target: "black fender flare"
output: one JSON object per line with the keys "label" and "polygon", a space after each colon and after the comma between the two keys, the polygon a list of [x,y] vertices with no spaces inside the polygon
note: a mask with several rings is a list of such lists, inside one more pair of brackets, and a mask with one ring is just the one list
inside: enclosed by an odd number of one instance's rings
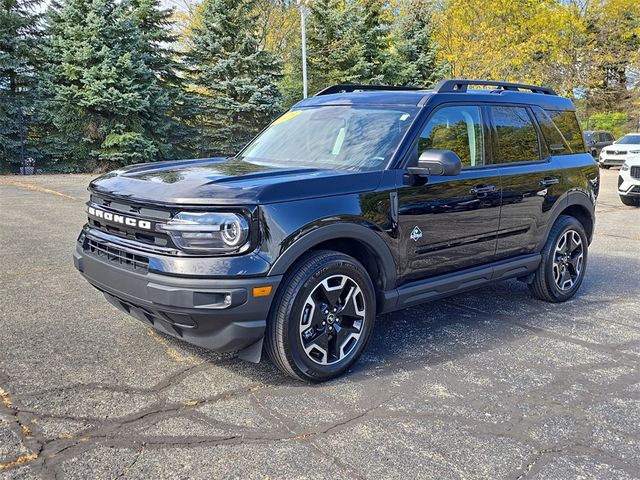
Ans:
{"label": "black fender flare", "polygon": [[299,257],[317,245],[328,240],[341,239],[353,240],[364,244],[374,253],[376,261],[380,269],[385,290],[395,288],[397,276],[395,258],[390,248],[376,231],[363,225],[354,223],[338,223],[319,227],[309,231],[294,242],[281,254],[271,267],[268,275],[283,275]]}
{"label": "black fender flare", "polygon": [[[551,229],[563,211],[572,206],[579,206],[584,208],[588,213],[593,225],[595,226],[595,207],[594,203],[586,193],[582,191],[569,191],[555,203],[551,210],[545,230],[545,234],[538,246],[537,251],[541,251],[547,241]],[[589,238],[590,243],[593,238]]]}

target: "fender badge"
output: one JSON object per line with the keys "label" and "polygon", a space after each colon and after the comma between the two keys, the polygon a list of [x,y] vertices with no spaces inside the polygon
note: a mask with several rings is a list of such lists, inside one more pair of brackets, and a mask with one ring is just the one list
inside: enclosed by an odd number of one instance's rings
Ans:
{"label": "fender badge", "polygon": [[418,226],[415,226],[410,235],[410,237],[413,241],[417,242],[423,235],[422,231],[421,230]]}

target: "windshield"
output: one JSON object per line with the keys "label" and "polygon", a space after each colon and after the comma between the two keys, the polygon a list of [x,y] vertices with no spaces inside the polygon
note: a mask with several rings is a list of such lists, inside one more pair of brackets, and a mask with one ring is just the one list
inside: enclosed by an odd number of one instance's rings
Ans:
{"label": "windshield", "polygon": [[619,140],[618,140],[617,144],[640,144],[640,135],[625,135]]}
{"label": "windshield", "polygon": [[584,136],[586,141],[588,142],[591,141],[592,137],[593,137],[593,133],[591,132],[584,132]]}
{"label": "windshield", "polygon": [[383,168],[389,161],[418,111],[418,108],[402,107],[387,108],[378,106],[323,106],[289,111],[274,122],[243,151],[239,154],[239,158],[258,165],[281,167],[301,167],[326,168],[340,170],[364,171]]}

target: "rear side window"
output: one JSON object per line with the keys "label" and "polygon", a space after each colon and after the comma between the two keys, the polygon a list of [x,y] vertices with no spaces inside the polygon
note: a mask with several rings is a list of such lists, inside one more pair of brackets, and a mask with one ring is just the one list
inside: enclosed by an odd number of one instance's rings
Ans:
{"label": "rear side window", "polygon": [[613,141],[613,136],[609,133],[605,133],[600,137],[602,137],[602,141],[609,142],[609,141]]}
{"label": "rear side window", "polygon": [[586,149],[575,112],[569,111],[546,110],[568,143],[573,153],[582,153],[586,151]]}
{"label": "rear side window", "polygon": [[498,164],[523,162],[540,160],[538,133],[526,108],[522,107],[497,106],[491,107],[491,114],[497,137],[495,142],[494,163]]}

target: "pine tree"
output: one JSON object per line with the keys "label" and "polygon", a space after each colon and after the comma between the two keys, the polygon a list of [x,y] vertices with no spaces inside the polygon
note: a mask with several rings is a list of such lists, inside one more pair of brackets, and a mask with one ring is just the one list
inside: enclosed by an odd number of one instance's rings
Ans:
{"label": "pine tree", "polygon": [[129,14],[136,24],[143,38],[142,48],[139,52],[142,56],[144,63],[151,69],[168,96],[171,106],[167,113],[170,126],[166,130],[166,142],[170,147],[170,152],[165,153],[172,158],[177,158],[193,155],[199,142],[197,137],[198,133],[189,127],[189,118],[194,115],[194,101],[191,95],[185,93],[183,54],[175,49],[178,39],[174,27],[174,9],[162,7],[163,0],[129,0],[128,4]]}
{"label": "pine tree", "polygon": [[34,70],[35,54],[39,37],[39,15],[35,12],[40,1],[28,0],[1,0],[0,5],[0,170],[10,168],[21,161],[23,157],[34,154],[26,143],[28,132],[28,118],[33,110],[33,99],[31,94],[36,78]]}
{"label": "pine tree", "polygon": [[[166,134],[171,125],[167,113],[171,103],[169,94],[159,78],[165,70],[165,55],[161,52],[163,29],[145,29],[144,22],[151,18],[147,15],[138,15],[142,1],[90,0],[65,0],[53,4],[49,12],[48,44],[45,50],[47,62],[44,91],[50,99],[50,120],[57,130],[52,147],[54,155],[64,157],[67,162],[91,168],[112,168],[116,166],[161,159],[167,153]],[[152,12],[155,7],[154,2],[145,2]],[[157,16],[151,23],[159,21]]]}
{"label": "pine tree", "polygon": [[192,89],[201,96],[203,133],[207,154],[231,154],[236,152],[263,127],[278,114],[281,108],[281,95],[278,89],[277,82],[281,76],[281,63],[273,54],[261,48],[259,40],[255,33],[256,17],[255,0],[205,0],[202,11],[201,24],[194,28],[190,40],[193,47],[187,56],[191,71]]}
{"label": "pine tree", "polygon": [[386,0],[317,0],[310,4],[310,11],[308,32],[310,91],[314,92],[331,84],[344,83],[391,83],[387,73],[392,70],[387,64],[391,59],[390,45],[391,19]]}
{"label": "pine tree", "polygon": [[395,80],[400,84],[430,87],[446,75],[446,66],[438,58],[438,49],[433,37],[432,14],[430,5],[422,0],[411,0],[406,4],[398,23],[396,34],[397,53],[399,58],[398,64],[393,70],[399,77]]}

